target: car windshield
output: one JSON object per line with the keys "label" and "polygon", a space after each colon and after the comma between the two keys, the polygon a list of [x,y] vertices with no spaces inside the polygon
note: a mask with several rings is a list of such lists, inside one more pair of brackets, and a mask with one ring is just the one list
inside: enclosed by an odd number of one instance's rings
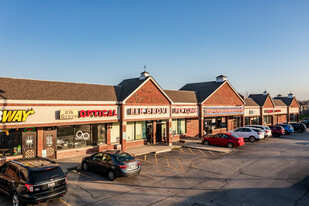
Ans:
{"label": "car windshield", "polygon": [[34,182],[38,183],[37,182],[49,181],[50,179],[54,179],[65,176],[61,168],[59,167],[50,167],[52,168],[48,168],[40,170],[36,170],[31,173],[31,178]]}
{"label": "car windshield", "polygon": [[263,132],[261,130],[257,129],[253,129],[253,131],[258,132]]}
{"label": "car windshield", "polygon": [[240,138],[238,135],[232,134],[230,135],[235,138]]}
{"label": "car windshield", "polygon": [[120,153],[116,155],[116,159],[119,161],[123,162],[127,161],[134,160],[134,159],[135,158],[130,155],[126,153]]}
{"label": "car windshield", "polygon": [[264,127],[268,130],[270,130],[270,127],[266,126]]}

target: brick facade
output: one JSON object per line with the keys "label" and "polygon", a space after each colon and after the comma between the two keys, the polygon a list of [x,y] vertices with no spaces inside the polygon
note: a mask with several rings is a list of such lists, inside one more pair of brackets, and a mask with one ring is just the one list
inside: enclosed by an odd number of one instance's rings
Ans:
{"label": "brick facade", "polygon": [[187,119],[186,122],[186,136],[189,137],[199,137],[199,120],[197,119]]}

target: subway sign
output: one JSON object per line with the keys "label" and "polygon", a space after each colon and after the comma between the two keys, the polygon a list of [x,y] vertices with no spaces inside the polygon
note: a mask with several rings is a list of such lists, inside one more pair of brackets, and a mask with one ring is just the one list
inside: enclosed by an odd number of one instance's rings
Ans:
{"label": "subway sign", "polygon": [[4,123],[19,122],[25,122],[28,116],[33,114],[35,113],[33,109],[31,110],[4,110],[0,111],[0,122]]}

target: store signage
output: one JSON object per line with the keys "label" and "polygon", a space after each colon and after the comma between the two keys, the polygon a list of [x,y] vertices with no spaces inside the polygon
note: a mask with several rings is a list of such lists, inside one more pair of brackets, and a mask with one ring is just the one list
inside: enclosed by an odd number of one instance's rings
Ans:
{"label": "store signage", "polygon": [[70,119],[74,119],[78,118],[78,110],[60,110],[60,118],[61,120]]}
{"label": "store signage", "polygon": [[28,127],[24,129],[24,132],[34,132],[35,131],[35,127]]}
{"label": "store signage", "polygon": [[150,114],[166,114],[167,112],[167,108],[130,108],[127,110],[127,114],[129,115],[133,115]]}
{"label": "store signage", "polygon": [[116,116],[118,115],[116,111],[117,110],[81,110],[83,111],[79,111],[79,117],[85,118],[86,117],[107,117]]}
{"label": "store signage", "polygon": [[197,113],[197,108],[174,108],[173,110],[172,108],[172,113],[174,114],[178,114],[182,113],[189,114]]}
{"label": "store signage", "polygon": [[254,110],[249,110],[249,114],[254,114]]}
{"label": "store signage", "polygon": [[274,110],[275,113],[278,113],[282,111],[279,109]]}
{"label": "store signage", "polygon": [[0,122],[6,123],[15,122],[25,122],[28,116],[35,113],[33,109],[31,110],[6,110],[0,111]]}
{"label": "store signage", "polygon": [[264,110],[264,113],[273,113],[275,111],[273,110]]}
{"label": "store signage", "polygon": [[81,140],[88,140],[90,137],[89,133],[80,131],[77,131],[76,134],[76,139]]}
{"label": "store signage", "polygon": [[240,114],[244,113],[244,108],[242,107],[204,107],[203,110],[204,115],[216,115],[223,114],[221,115],[236,114]]}

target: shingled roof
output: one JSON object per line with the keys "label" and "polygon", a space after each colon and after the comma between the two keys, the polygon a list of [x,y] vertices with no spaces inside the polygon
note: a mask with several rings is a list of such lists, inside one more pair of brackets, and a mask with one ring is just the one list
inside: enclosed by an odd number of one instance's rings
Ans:
{"label": "shingled roof", "polygon": [[293,101],[294,98],[282,97],[276,97],[273,99],[278,99],[285,103],[287,105],[285,106],[290,106]]}
{"label": "shingled roof", "polygon": [[118,87],[122,88],[119,90],[121,90],[118,97],[120,102],[124,100],[133,92],[143,83],[149,78],[151,77],[149,76],[142,80],[139,79],[141,78],[137,78],[127,79],[123,80],[122,82],[118,84]]}
{"label": "shingled roof", "polygon": [[285,106],[286,107],[287,106],[282,100],[278,99],[273,99],[273,102],[275,106]]}
{"label": "shingled roof", "polygon": [[170,98],[173,102],[178,103],[197,103],[197,99],[196,92],[194,91],[186,91],[168,90],[164,90],[164,91]]}
{"label": "shingled roof", "polygon": [[117,101],[116,89],[118,90],[115,86],[111,86],[94,84],[74,83],[64,82],[49,81],[24,79],[10,78],[6,78],[0,77],[0,99],[23,100],[47,100],[80,101]]}
{"label": "shingled roof", "polygon": [[256,102],[259,106],[264,106],[265,102],[267,99],[269,95],[268,93],[267,95],[261,94],[250,94],[249,97],[250,98]]}
{"label": "shingled roof", "polygon": [[187,84],[180,89],[180,90],[195,91],[197,92],[197,96],[198,102],[202,102],[207,98],[223,84],[225,83],[225,81],[223,82],[209,81],[211,82],[192,83]]}
{"label": "shingled roof", "polygon": [[249,98],[244,98],[245,104],[245,106],[255,106],[259,107],[259,103],[258,105],[253,99]]}

